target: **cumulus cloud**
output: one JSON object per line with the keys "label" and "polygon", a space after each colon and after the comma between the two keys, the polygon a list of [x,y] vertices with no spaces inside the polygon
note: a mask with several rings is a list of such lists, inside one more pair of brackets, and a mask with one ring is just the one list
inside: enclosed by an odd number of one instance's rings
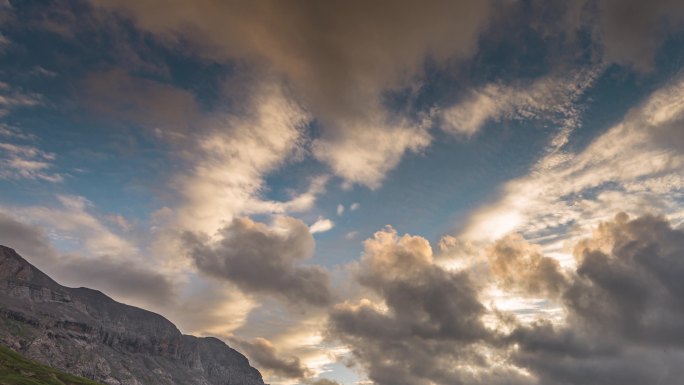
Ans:
{"label": "cumulus cloud", "polygon": [[301,362],[299,358],[295,357],[284,358],[279,356],[277,350],[269,340],[262,338],[256,338],[251,341],[238,340],[237,342],[247,356],[254,361],[259,369],[265,370],[271,372],[277,376],[290,379],[298,379],[306,377],[310,374],[307,368]]}
{"label": "cumulus cloud", "polygon": [[481,384],[514,383],[521,376],[505,364],[493,364],[496,354],[486,353],[482,348],[486,341],[494,341],[494,333],[483,325],[482,317],[485,313],[485,308],[478,299],[478,287],[466,272],[454,272],[443,269],[434,262],[432,250],[427,240],[420,237],[407,235],[399,236],[392,228],[385,228],[364,243],[364,251],[357,280],[378,299],[364,299],[357,303],[338,304],[330,313],[329,333],[350,347],[356,363],[366,370],[370,380],[379,385],[428,384]]}
{"label": "cumulus cloud", "polygon": [[265,294],[297,304],[307,304],[315,306],[326,306],[331,300],[328,275],[324,269],[314,266],[299,266],[300,262],[312,257],[314,249],[314,241],[309,229],[302,221],[289,217],[276,217],[271,226],[244,218],[237,218],[221,229],[213,239],[206,235],[188,232],[184,233],[183,242],[189,256],[196,264],[198,268],[206,274],[232,282],[247,293],[256,294]]}
{"label": "cumulus cloud", "polygon": [[566,279],[557,260],[544,256],[538,246],[530,244],[518,234],[511,234],[497,241],[490,249],[488,253],[490,267],[493,275],[498,281],[499,286],[508,291],[520,290],[524,294],[548,298],[556,298],[566,285]]}
{"label": "cumulus cloud", "polygon": [[[631,220],[626,214],[619,214],[613,220],[601,223],[591,237],[577,242],[575,248],[576,267],[563,268],[553,259],[543,255],[540,248],[515,235],[506,236],[488,250],[491,276],[497,286],[511,291],[557,301],[564,311],[560,323],[544,317],[532,322],[521,322],[519,314],[506,310],[488,308],[482,304],[486,283],[476,284],[467,271],[446,270],[435,264],[429,242],[419,237],[399,236],[389,227],[367,240],[357,275],[358,281],[370,291],[371,299],[339,304],[330,312],[329,333],[350,348],[354,362],[366,370],[369,378],[374,384],[550,384],[637,384],[652,383],[675,384],[683,373],[684,343],[680,331],[684,325],[683,286],[680,279],[684,271],[684,231],[674,228],[664,217],[645,215]],[[495,319],[494,325],[485,326],[487,317]]]}
{"label": "cumulus cloud", "polygon": [[574,278],[564,287],[562,304],[567,313],[565,324],[554,326],[542,323],[518,328],[509,336],[520,347],[511,358],[537,375],[540,383],[549,384],[621,383],[628,384],[659,383],[677,383],[683,374],[681,363],[684,358],[684,341],[679,332],[684,324],[681,277],[684,251],[684,232],[673,228],[665,218],[648,215],[631,220],[624,214],[620,214],[612,221],[601,223],[592,237],[578,243],[574,251],[578,262]]}

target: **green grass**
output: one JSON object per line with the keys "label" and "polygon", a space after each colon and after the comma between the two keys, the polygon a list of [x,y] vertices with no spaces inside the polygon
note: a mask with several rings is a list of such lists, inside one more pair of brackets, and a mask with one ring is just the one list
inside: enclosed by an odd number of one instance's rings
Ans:
{"label": "green grass", "polygon": [[79,377],[67,374],[55,369],[40,364],[24,357],[18,353],[4,346],[0,345],[0,385],[101,385],[101,384]]}

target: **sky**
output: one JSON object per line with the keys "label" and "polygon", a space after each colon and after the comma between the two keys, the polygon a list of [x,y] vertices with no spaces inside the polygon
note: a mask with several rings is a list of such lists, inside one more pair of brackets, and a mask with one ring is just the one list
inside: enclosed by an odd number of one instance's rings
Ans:
{"label": "sky", "polygon": [[684,2],[672,0],[311,1],[138,0],[0,1],[0,244],[11,247],[63,285],[95,288],[120,301],[161,313],[189,335],[216,336],[245,354],[272,385],[467,385],[677,384],[684,375],[684,41]]}

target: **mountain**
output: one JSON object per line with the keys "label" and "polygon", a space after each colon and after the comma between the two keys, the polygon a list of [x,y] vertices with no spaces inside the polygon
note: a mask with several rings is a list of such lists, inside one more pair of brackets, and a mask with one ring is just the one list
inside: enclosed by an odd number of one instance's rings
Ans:
{"label": "mountain", "polygon": [[260,372],[251,367],[244,356],[216,338],[200,338],[182,334],[172,323],[160,315],[115,301],[99,291],[86,288],[70,288],[62,286],[21,257],[11,248],[0,246],[0,343],[8,346],[26,356],[43,364],[108,385],[264,385]]}

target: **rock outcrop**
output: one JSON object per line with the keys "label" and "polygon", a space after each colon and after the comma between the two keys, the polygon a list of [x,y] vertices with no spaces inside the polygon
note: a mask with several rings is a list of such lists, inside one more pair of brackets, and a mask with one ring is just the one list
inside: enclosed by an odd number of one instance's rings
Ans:
{"label": "rock outcrop", "polygon": [[244,356],[216,338],[200,338],[182,334],[172,323],[160,315],[138,308],[117,302],[98,291],[86,288],[68,288],[61,285],[23,259],[11,248],[0,246],[0,342],[32,359],[64,371],[110,385],[264,385],[260,373],[252,367]]}

